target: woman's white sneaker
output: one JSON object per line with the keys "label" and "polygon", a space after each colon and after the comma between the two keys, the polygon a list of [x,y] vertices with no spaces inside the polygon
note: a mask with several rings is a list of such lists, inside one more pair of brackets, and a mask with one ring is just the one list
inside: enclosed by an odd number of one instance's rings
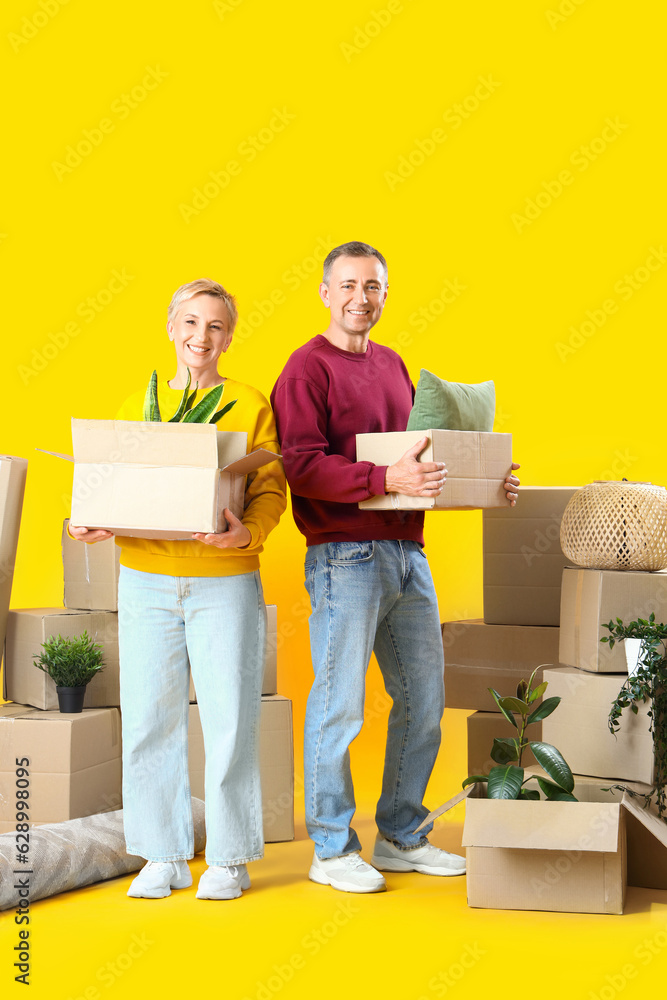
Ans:
{"label": "woman's white sneaker", "polygon": [[243,890],[250,888],[250,879],[245,864],[234,866],[210,866],[205,870],[200,879],[196,897],[202,899],[232,899],[240,897]]}
{"label": "woman's white sneaker", "polygon": [[442,876],[450,876],[466,874],[466,858],[440,849],[430,844],[407,850],[401,850],[378,834],[375,845],[371,863],[381,871],[404,872],[416,871],[420,873]]}
{"label": "woman's white sneaker", "polygon": [[309,872],[309,879],[319,884],[330,885],[337,890],[359,893],[369,893],[383,891],[387,888],[384,877],[370,865],[365,862],[356,851],[349,854],[328,859],[319,859],[315,853]]}
{"label": "woman's white sneaker", "polygon": [[171,894],[171,888],[186,888],[192,885],[192,877],[186,860],[167,862],[148,862],[133,881],[127,893],[129,897],[144,898],[162,898]]}

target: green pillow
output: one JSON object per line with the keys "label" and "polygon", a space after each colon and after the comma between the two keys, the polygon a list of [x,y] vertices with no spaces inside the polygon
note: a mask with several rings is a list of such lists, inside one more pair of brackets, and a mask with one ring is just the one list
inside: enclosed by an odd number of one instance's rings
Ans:
{"label": "green pillow", "polygon": [[422,368],[416,390],[414,403],[406,430],[447,429],[473,431],[492,431],[495,413],[495,388],[493,380],[475,384],[467,384],[444,381]]}

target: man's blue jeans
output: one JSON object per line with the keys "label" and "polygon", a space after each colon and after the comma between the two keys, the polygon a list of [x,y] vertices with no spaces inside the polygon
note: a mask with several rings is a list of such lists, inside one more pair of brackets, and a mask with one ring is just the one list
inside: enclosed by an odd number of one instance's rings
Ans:
{"label": "man's blue jeans", "polygon": [[415,541],[332,542],[308,547],[305,566],[306,586],[311,600],[310,637],[315,678],[307,703],[304,751],[306,824],[318,856],[325,859],[360,850],[360,842],[350,824],[356,807],[351,776],[349,746],[361,730],[364,713],[365,679],[371,654],[374,650],[393,706],[390,712],[382,789],[376,812],[377,829],[385,838],[406,850],[425,843],[430,826],[419,835],[412,833],[428,813],[422,801],[440,744],[440,722],[444,706],[444,658],[436,596],[426,556]]}

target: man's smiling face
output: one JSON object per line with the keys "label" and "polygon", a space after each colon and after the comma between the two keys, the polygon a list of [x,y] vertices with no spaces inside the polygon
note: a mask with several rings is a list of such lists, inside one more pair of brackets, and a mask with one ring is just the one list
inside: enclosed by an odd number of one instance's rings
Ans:
{"label": "man's smiling face", "polygon": [[334,327],[342,334],[366,338],[370,330],[380,318],[387,295],[387,287],[383,266],[376,257],[341,256],[335,260],[332,267],[329,283],[320,285],[320,294],[324,303],[330,310],[330,328]]}

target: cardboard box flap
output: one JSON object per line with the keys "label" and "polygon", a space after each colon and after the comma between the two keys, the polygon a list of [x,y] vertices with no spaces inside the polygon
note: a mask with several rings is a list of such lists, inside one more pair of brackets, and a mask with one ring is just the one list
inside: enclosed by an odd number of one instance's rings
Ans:
{"label": "cardboard box flap", "polygon": [[[558,803],[539,801],[494,800],[470,798],[467,805],[462,840],[463,846],[523,849],[615,853],[619,847],[619,833],[621,826],[619,821],[620,803],[596,803],[592,802]],[[553,823],[554,815],[549,809],[559,805],[568,807],[567,823]],[[492,818],[488,807],[493,806]]]}
{"label": "cardboard box flap", "polygon": [[419,826],[415,829],[414,833],[418,833],[427,825],[461,802],[470,795],[475,785],[470,785],[439,807],[428,814]]}
{"label": "cardboard box flap", "polygon": [[621,805],[639,821],[655,838],[662,846],[667,847],[667,824],[661,819],[652,810],[645,808],[632,796],[626,791],[623,795]]}
{"label": "cardboard box flap", "polygon": [[66,454],[47,450],[46,449],[36,448],[35,450],[45,454],[65,460],[74,463],[74,457]]}
{"label": "cardboard box flap", "polygon": [[230,473],[245,475],[276,459],[280,459],[281,455],[263,448],[260,448],[246,455],[242,458],[224,466],[221,470]]}
{"label": "cardboard box flap", "polygon": [[247,434],[243,432],[221,432],[212,424],[204,424],[108,420],[85,420],[72,418],[72,438],[75,461],[80,465],[125,464],[144,466],[199,467],[217,468],[243,456],[247,447]]}

